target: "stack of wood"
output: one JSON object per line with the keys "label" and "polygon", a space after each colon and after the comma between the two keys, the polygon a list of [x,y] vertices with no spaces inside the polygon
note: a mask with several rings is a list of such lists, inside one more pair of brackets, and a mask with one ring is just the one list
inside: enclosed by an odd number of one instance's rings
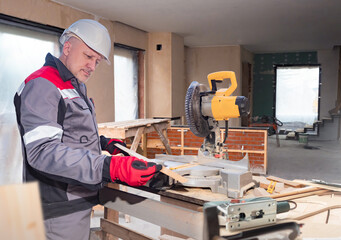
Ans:
{"label": "stack of wood", "polygon": [[259,187],[254,189],[252,194],[256,197],[269,197],[275,199],[279,201],[284,200],[288,200],[305,197],[313,195],[319,195],[331,193],[333,191],[341,191],[341,188],[324,185],[320,184],[316,184],[309,181],[299,180],[294,180],[292,181],[277,177],[273,176],[267,176],[269,177],[261,176],[253,176],[254,180],[259,183]]}

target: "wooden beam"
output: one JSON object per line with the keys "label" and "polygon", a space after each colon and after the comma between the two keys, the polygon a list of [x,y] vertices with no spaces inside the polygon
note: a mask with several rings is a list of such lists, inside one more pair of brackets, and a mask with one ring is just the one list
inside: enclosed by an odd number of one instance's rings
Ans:
{"label": "wooden beam", "polygon": [[161,128],[158,125],[154,124],[153,124],[154,129],[156,130],[162,142],[165,147],[167,154],[172,154],[170,146],[168,140],[164,135],[162,132]]}
{"label": "wooden beam", "polygon": [[275,194],[268,196],[274,199],[281,198],[283,197],[295,195],[309,192],[313,192],[321,190],[320,188],[312,187],[307,187],[305,188],[299,189],[289,192],[279,194]]}
{"label": "wooden beam", "polygon": [[285,184],[286,185],[297,188],[300,188],[305,186],[305,184],[303,184],[295,182],[281,178],[273,176],[270,176],[266,177],[266,178],[271,181],[281,182]]}
{"label": "wooden beam", "polygon": [[310,186],[315,187],[322,188],[320,189],[325,189],[333,191],[341,192],[341,187],[332,186],[321,184],[310,182],[311,181],[301,180],[295,179],[293,182],[301,184]]}
{"label": "wooden beam", "polygon": [[[112,222],[120,223],[119,222],[119,212],[115,210],[104,207],[104,218],[110,220]],[[107,234],[103,234],[105,240],[118,240],[118,238],[112,235]],[[116,189],[120,189],[120,185],[116,184],[117,183],[112,183],[111,186],[111,188]]]}
{"label": "wooden beam", "polygon": [[152,240],[154,239],[147,236],[127,228],[123,226],[105,219],[101,218],[100,221],[101,230],[112,235],[116,237],[120,238],[124,240]]}
{"label": "wooden beam", "polygon": [[136,152],[138,145],[141,139],[142,135],[144,132],[145,127],[139,127],[137,131],[136,132],[133,142],[130,149]]}

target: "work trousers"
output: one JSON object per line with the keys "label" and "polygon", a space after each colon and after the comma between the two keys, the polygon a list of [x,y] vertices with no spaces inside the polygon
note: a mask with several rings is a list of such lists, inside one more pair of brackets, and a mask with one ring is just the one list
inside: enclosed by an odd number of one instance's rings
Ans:
{"label": "work trousers", "polygon": [[89,210],[84,210],[67,215],[55,218],[48,219],[44,221],[46,238],[48,240],[89,240],[90,232],[90,223],[91,209],[87,209]]}

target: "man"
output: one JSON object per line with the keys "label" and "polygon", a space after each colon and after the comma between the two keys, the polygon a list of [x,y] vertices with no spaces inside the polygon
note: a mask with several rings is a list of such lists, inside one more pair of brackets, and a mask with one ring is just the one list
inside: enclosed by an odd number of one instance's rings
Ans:
{"label": "man", "polygon": [[61,55],[59,59],[47,53],[45,65],[29,76],[20,87],[14,98],[18,125],[22,140],[24,162],[23,181],[39,181],[44,218],[47,239],[68,239],[72,240],[89,238],[91,208],[98,203],[98,190],[107,182],[119,180],[133,186],[144,185],[154,174],[160,170],[161,166],[128,156],[111,156],[101,155],[101,150],[106,150],[113,154],[121,152],[114,144],[124,142],[114,139],[108,139],[103,136],[99,137],[95,115],[94,105],[87,96],[85,83],[103,59],[109,62],[109,56],[112,44],[107,29],[95,20],[83,19],[72,24],[60,37],[60,42],[63,46]]}

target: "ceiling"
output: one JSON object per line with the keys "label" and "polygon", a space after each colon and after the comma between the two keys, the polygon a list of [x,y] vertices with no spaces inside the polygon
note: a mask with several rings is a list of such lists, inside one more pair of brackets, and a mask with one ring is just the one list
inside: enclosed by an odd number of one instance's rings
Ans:
{"label": "ceiling", "polygon": [[330,49],[334,46],[341,45],[341,0],[96,0],[56,0],[56,2],[114,21],[118,21],[148,32],[172,32],[184,37],[185,45],[191,47],[234,45],[240,45],[254,53],[304,51]]}

